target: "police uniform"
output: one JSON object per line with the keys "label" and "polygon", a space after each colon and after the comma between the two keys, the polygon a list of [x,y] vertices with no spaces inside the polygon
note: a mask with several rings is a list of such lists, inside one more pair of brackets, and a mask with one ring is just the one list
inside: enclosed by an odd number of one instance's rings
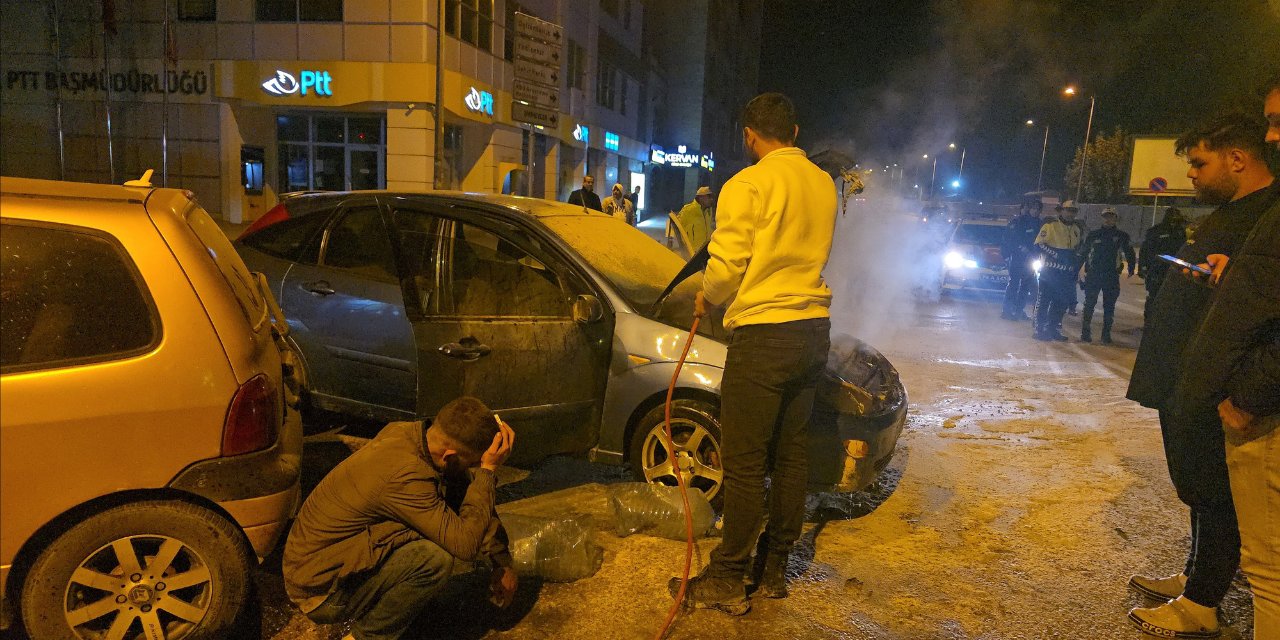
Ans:
{"label": "police uniform", "polygon": [[1114,318],[1115,304],[1120,291],[1119,276],[1123,263],[1128,265],[1129,275],[1133,275],[1135,267],[1135,257],[1128,234],[1114,227],[1103,227],[1089,233],[1081,247],[1082,259],[1086,273],[1084,284],[1085,298],[1083,311],[1081,341],[1091,341],[1091,321],[1100,291],[1103,298],[1103,317],[1102,340],[1105,344],[1111,342],[1110,332]]}
{"label": "police uniform", "polygon": [[1078,269],[1078,259],[1077,250],[1081,241],[1080,227],[1073,222],[1067,221],[1058,216],[1043,224],[1036,238],[1035,244],[1043,258],[1043,266],[1040,273],[1040,283],[1035,315],[1035,338],[1043,340],[1067,340],[1057,329],[1067,309],[1075,300],[1075,275]]}
{"label": "police uniform", "polygon": [[1007,224],[1002,254],[1008,264],[1009,282],[1006,291],[1002,317],[1011,320],[1026,320],[1025,307],[1028,302],[1033,300],[1036,289],[1036,276],[1032,264],[1036,256],[1034,243],[1042,224],[1039,216],[1020,213]]}

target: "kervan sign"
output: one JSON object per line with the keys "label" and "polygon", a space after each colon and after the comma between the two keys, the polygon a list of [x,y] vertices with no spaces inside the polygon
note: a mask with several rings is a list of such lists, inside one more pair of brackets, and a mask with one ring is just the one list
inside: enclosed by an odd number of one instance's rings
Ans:
{"label": "kervan sign", "polygon": [[332,79],[328,71],[318,70],[304,70],[299,74],[300,79],[285,71],[277,69],[275,76],[265,81],[261,84],[264,91],[269,94],[282,97],[297,94],[303,96],[311,94],[322,97],[329,97],[333,95],[331,87]]}

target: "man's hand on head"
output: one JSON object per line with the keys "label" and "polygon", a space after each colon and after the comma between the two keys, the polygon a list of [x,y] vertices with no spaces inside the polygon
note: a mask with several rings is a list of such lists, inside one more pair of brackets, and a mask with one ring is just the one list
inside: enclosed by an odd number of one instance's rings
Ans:
{"label": "man's hand on head", "polygon": [[481,456],[481,468],[493,471],[503,464],[510,454],[514,445],[515,437],[514,430],[495,414],[495,419],[498,425],[499,429],[490,446]]}

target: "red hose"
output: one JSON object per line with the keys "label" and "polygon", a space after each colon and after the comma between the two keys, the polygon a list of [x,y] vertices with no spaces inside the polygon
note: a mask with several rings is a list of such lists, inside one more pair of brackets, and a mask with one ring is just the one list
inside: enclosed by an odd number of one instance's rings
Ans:
{"label": "red hose", "polygon": [[685,362],[700,321],[700,316],[695,314],[693,322],[669,385],[665,406],[665,426],[664,433],[667,449],[670,453],[673,469],[681,495],[683,503],[686,528],[686,552],[680,586],[673,603],[661,628],[654,637],[654,640],[661,640],[667,633],[683,602],[688,584],[694,547],[694,534],[692,517],[686,485],[679,464],[673,440],[671,424],[671,408],[678,377]]}

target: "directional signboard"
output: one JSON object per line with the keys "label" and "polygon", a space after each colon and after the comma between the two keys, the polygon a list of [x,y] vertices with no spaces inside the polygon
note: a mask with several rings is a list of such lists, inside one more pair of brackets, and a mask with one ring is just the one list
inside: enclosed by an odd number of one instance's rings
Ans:
{"label": "directional signboard", "polygon": [[560,79],[564,36],[562,27],[523,13],[516,13],[515,17],[513,106],[512,115],[514,120],[528,124],[554,127],[558,125]]}
{"label": "directional signboard", "polygon": [[516,100],[552,109],[559,109],[559,92],[553,88],[549,86],[527,81],[516,79],[513,84],[513,94]]}
{"label": "directional signboard", "polygon": [[516,101],[512,103],[512,116],[513,120],[530,124],[548,127],[558,127],[559,123],[559,115],[557,111],[553,109],[547,109],[526,104]]}

